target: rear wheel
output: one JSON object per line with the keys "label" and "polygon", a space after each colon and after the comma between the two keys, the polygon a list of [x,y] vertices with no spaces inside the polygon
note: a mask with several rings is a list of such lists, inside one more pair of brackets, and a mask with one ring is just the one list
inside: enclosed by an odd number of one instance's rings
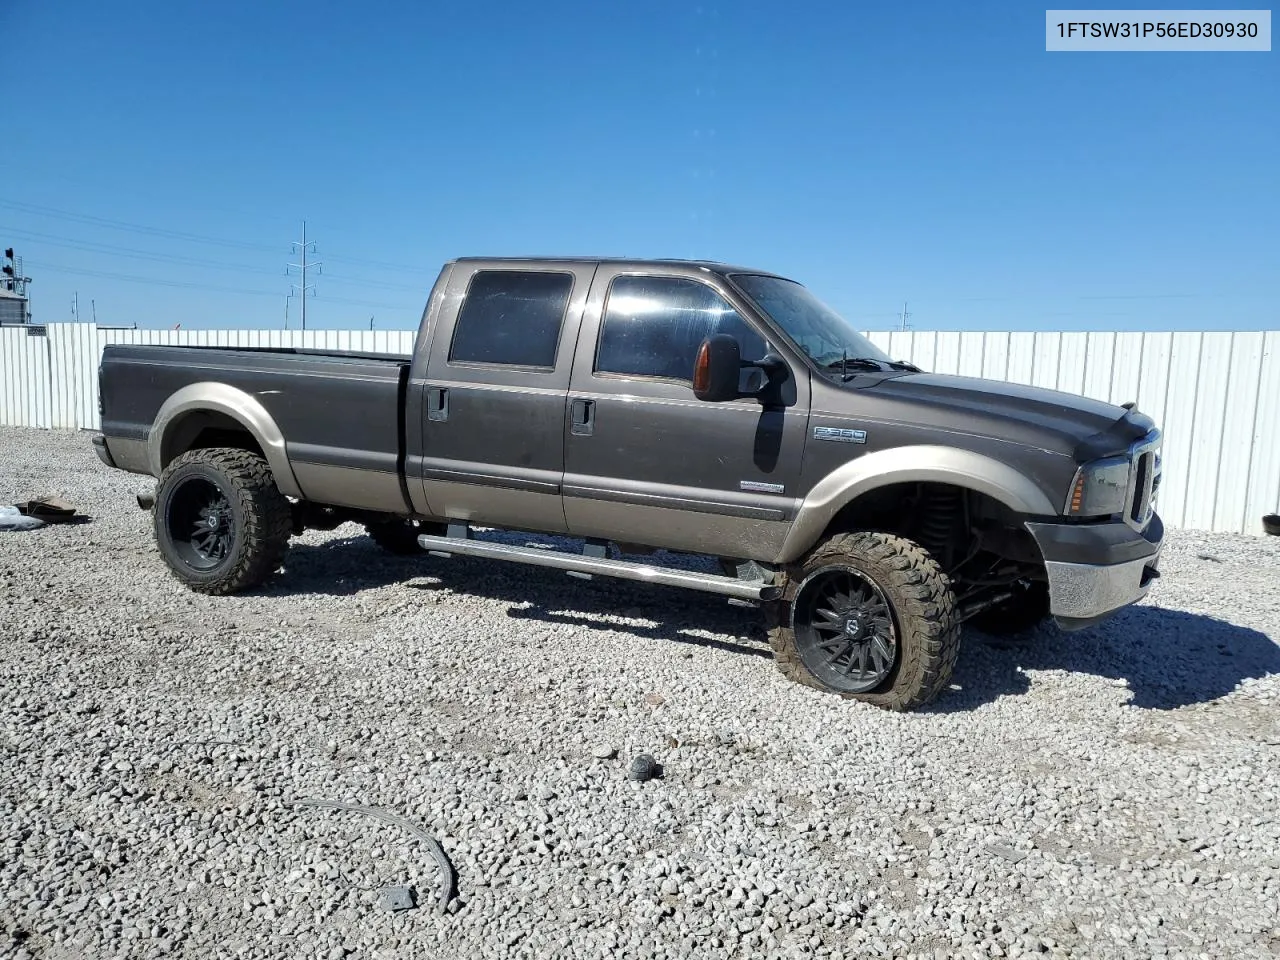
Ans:
{"label": "rear wheel", "polygon": [[395,555],[408,556],[424,552],[417,539],[419,535],[444,535],[445,525],[437,522],[425,521],[397,517],[384,521],[368,522],[364,525],[369,535],[380,547]]}
{"label": "rear wheel", "polygon": [[937,564],[923,548],[907,539],[882,533],[859,532],[833,536],[813,550],[803,561],[785,570],[783,598],[769,605],[770,639],[779,669],[790,679],[829,692],[891,710],[908,711],[929,702],[948,683],[960,647],[953,589]]}
{"label": "rear wheel", "polygon": [[208,448],[191,451],[172,460],[158,482],[153,518],[158,549],[171,571],[194,591],[210,594],[229,594],[258,585],[280,567],[291,531],[291,508],[288,500],[279,492],[267,462],[254,452],[231,448]]}
{"label": "rear wheel", "polygon": [[1032,581],[1026,584],[1015,585],[1013,596],[972,616],[966,623],[988,634],[999,637],[1012,636],[1028,632],[1046,620],[1050,612],[1050,601],[1048,583],[1041,581]]}

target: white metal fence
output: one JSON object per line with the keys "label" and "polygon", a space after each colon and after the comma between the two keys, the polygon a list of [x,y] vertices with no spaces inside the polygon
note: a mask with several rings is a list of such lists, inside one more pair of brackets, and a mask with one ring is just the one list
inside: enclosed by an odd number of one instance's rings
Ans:
{"label": "white metal fence", "polygon": [[[1164,431],[1164,474],[1157,508],[1169,526],[1260,534],[1262,515],[1280,511],[1280,331],[1144,333],[1080,332],[871,332],[870,338],[896,358],[908,360],[928,370],[1045,386],[1119,403],[1133,399]],[[98,329],[91,324],[49,324],[43,337],[22,328],[0,328],[0,424],[70,429],[97,428],[97,365],[106,343],[245,346],[285,346],[407,354],[412,351],[413,331],[182,331]]]}

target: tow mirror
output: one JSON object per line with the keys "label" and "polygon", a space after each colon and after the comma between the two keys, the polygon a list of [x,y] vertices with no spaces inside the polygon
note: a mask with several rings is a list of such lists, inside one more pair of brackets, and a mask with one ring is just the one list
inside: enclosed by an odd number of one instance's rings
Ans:
{"label": "tow mirror", "polygon": [[736,399],[741,395],[739,391],[740,371],[742,367],[740,347],[735,337],[727,334],[719,334],[703,340],[696,355],[693,379],[693,392],[699,400],[711,402],[722,402]]}

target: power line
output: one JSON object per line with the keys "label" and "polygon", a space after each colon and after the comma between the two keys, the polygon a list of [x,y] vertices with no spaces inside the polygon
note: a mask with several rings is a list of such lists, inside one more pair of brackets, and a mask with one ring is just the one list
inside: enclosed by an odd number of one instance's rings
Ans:
{"label": "power line", "polygon": [[[269,276],[277,276],[279,271],[223,261],[199,259],[172,254],[165,254],[131,248],[124,248],[50,234],[29,231],[7,230],[8,234],[24,239],[31,239],[51,246],[94,253],[106,256],[215,270],[225,270]],[[427,286],[423,284],[404,284],[361,277],[331,276],[334,281],[349,284],[426,293]]]}
{"label": "power line", "polygon": [[[148,285],[176,288],[202,290],[251,296],[280,297],[279,291],[257,290],[183,281],[167,280],[153,278],[133,276],[107,271],[100,271],[45,262],[28,262],[32,265],[46,271],[78,276],[94,277]],[[393,310],[408,309],[401,304],[393,304],[357,299],[327,296],[320,299],[327,303],[364,306]]]}
{"label": "power line", "polygon": [[[128,232],[143,234],[162,238],[234,248],[275,252],[276,246],[171,230],[85,214],[81,214],[19,201],[0,198],[0,206],[31,215],[43,216]],[[373,259],[343,256],[344,262],[410,273],[430,274],[436,271],[420,264],[414,265],[399,264]]]}

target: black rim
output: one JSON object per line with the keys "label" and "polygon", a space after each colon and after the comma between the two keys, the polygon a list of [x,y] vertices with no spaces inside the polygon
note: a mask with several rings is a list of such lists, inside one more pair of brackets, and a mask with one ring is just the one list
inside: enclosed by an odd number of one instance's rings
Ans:
{"label": "black rim", "polygon": [[839,566],[820,569],[809,576],[800,586],[793,609],[793,627],[801,660],[814,676],[830,687],[848,693],[868,692],[881,685],[892,673],[898,660],[899,648],[892,612],[883,592],[867,575],[848,567]]}
{"label": "black rim", "polygon": [[169,497],[166,519],[167,530],[177,553],[186,564],[198,570],[211,570],[224,562],[231,552],[234,539],[234,519],[230,500],[216,484],[204,478],[193,477],[179,482]]}

